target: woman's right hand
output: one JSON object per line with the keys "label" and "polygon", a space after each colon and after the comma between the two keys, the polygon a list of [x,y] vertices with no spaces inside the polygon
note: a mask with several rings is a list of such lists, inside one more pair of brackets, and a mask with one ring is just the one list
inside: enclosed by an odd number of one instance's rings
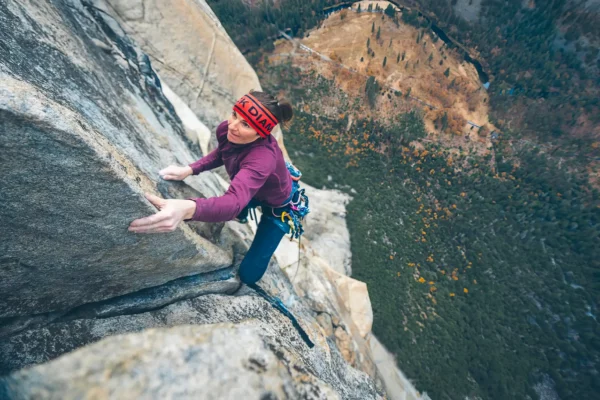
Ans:
{"label": "woman's right hand", "polygon": [[193,173],[191,166],[181,166],[171,165],[159,171],[160,176],[165,180],[183,180],[187,177]]}

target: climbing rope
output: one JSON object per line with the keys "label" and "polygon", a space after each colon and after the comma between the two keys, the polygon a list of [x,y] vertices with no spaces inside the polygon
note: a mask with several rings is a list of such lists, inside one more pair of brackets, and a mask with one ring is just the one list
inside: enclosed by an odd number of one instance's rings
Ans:
{"label": "climbing rope", "polygon": [[298,247],[298,254],[297,267],[292,280],[292,286],[295,282],[295,280],[298,273],[300,267],[301,249],[301,237],[299,238]]}
{"label": "climbing rope", "polygon": [[293,315],[287,308],[279,298],[270,295],[263,289],[255,283],[247,285],[254,290],[269,303],[289,319],[300,335],[300,336],[309,348],[313,348],[314,344],[306,332],[299,323],[297,319]]}

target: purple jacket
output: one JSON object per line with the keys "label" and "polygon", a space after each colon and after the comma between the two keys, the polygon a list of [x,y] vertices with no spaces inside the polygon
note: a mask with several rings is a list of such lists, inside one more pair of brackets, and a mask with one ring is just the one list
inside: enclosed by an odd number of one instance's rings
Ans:
{"label": "purple jacket", "polygon": [[193,199],[196,203],[196,209],[192,220],[211,222],[219,222],[233,220],[249,202],[253,198],[267,205],[275,207],[283,205],[291,194],[292,186],[292,180],[285,164],[284,158],[275,138],[270,136],[264,139],[260,138],[251,143],[242,145],[232,143],[228,141],[227,136],[228,121],[224,121],[217,128],[218,147],[203,158],[189,165],[192,169],[194,175],[224,165],[231,180],[231,185],[224,195],[205,199],[199,198]]}

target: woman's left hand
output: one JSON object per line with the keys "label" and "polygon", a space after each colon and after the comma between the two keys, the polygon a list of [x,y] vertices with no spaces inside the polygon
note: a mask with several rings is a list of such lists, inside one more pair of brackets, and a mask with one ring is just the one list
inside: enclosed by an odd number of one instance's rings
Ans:
{"label": "woman's left hand", "polygon": [[189,200],[163,199],[152,194],[146,193],[145,198],[158,208],[159,212],[151,216],[134,220],[130,224],[128,230],[135,233],[150,233],[171,232],[175,230],[181,221],[193,218],[196,207],[196,202]]}

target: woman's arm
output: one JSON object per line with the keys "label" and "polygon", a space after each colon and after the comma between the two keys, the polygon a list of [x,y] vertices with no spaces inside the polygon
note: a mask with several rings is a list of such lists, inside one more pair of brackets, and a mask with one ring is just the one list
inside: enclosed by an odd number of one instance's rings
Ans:
{"label": "woman's arm", "polygon": [[218,147],[204,157],[193,163],[189,164],[189,167],[191,167],[193,175],[197,175],[201,172],[211,170],[218,167],[223,165],[223,161],[221,155],[220,149]]}
{"label": "woman's arm", "polygon": [[240,165],[240,170],[235,176],[227,192],[222,196],[205,199],[200,198],[183,200],[162,199],[147,193],[146,198],[158,208],[159,212],[151,216],[135,220],[130,225],[129,230],[136,233],[148,233],[169,232],[175,230],[181,221],[196,220],[210,222],[220,222],[233,220],[265,183],[275,167],[273,152],[268,151],[258,151],[248,156]]}
{"label": "woman's arm", "polygon": [[221,143],[226,140],[227,130],[227,121],[223,121],[217,128],[216,132],[218,144],[218,147],[208,154],[195,162],[185,166],[171,165],[158,172],[164,180],[183,180],[190,175],[197,175],[202,172],[216,168],[223,165],[222,157],[220,149]]}
{"label": "woman's arm", "polygon": [[253,197],[264,184],[274,168],[274,163],[265,162],[265,158],[270,159],[268,157],[253,157],[253,159],[242,162],[240,171],[235,176],[227,192],[222,196],[205,199],[200,198],[194,199],[188,199],[196,201],[196,209],[191,220],[210,222],[220,222],[233,220],[250,201]]}

